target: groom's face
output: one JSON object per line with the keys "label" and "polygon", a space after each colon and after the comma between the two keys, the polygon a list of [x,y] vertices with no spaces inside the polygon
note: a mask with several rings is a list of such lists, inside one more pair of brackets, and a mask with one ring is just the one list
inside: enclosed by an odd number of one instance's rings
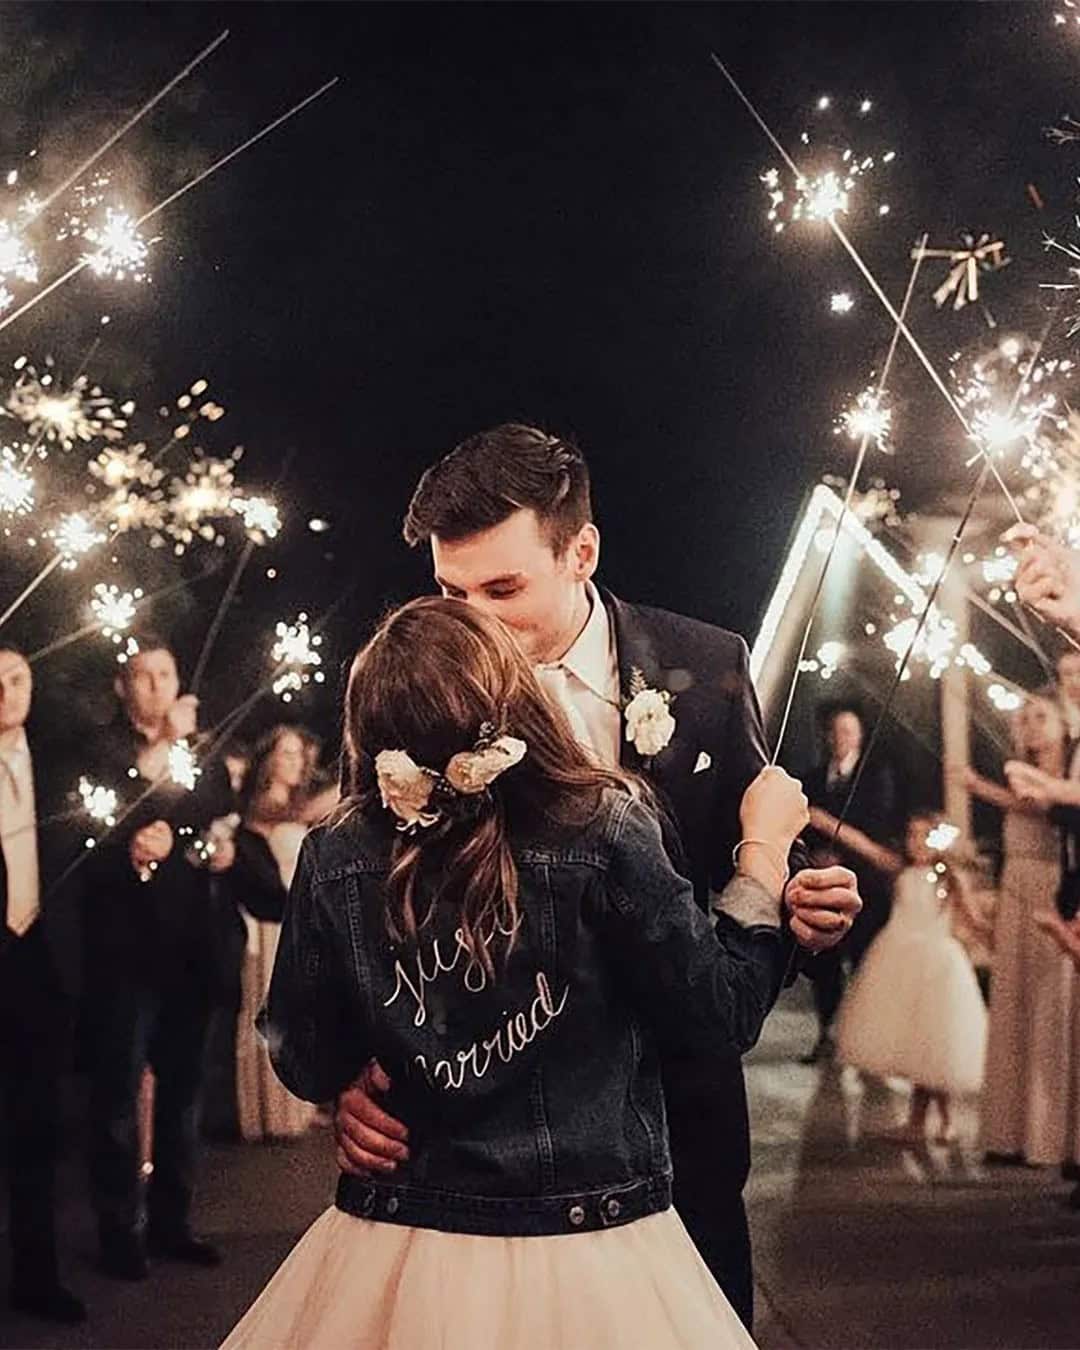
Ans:
{"label": "groom's face", "polygon": [[448,541],[433,537],[432,548],[435,576],[444,595],[467,602],[497,618],[511,631],[528,658],[534,662],[558,660],[576,638],[581,601],[581,586],[595,572],[598,556],[598,534],[593,524],[586,525],[562,555],[557,556],[534,511],[522,508],[497,526],[460,540]]}

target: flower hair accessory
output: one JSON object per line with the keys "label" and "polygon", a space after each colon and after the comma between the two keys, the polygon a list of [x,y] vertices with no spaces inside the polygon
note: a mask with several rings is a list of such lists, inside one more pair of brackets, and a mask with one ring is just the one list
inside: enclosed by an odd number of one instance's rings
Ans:
{"label": "flower hair accessory", "polygon": [[485,723],[481,728],[479,738],[471,750],[457,753],[450,759],[442,773],[416,763],[406,750],[382,750],[375,758],[376,777],[382,802],[398,819],[397,829],[405,833],[428,828],[443,818],[445,806],[455,799],[477,797],[484,793],[503,772],[521,761],[528,747],[523,740],[504,734],[496,735],[493,724]]}

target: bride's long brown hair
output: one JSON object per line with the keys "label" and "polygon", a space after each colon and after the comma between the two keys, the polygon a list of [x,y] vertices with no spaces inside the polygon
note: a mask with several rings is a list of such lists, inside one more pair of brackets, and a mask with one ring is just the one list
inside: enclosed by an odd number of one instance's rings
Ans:
{"label": "bride's long brown hair", "polygon": [[[381,750],[406,750],[417,764],[442,772],[453,754],[473,748],[485,724],[526,741],[527,753],[520,763],[504,772],[483,795],[453,801],[437,824],[395,841],[387,895],[387,925],[396,940],[413,940],[440,901],[457,906],[462,936],[471,953],[493,974],[491,950],[508,952],[518,925],[518,874],[511,842],[518,832],[543,820],[570,828],[583,826],[597,813],[604,788],[641,791],[631,776],[594,766],[579,746],[563,713],[546,699],[525,656],[502,624],[459,601],[435,597],[416,600],[390,614],[353,661],[345,699],[343,799],[334,817],[340,823],[356,812],[397,823],[381,805],[373,761]],[[422,882],[427,904],[417,913]]]}

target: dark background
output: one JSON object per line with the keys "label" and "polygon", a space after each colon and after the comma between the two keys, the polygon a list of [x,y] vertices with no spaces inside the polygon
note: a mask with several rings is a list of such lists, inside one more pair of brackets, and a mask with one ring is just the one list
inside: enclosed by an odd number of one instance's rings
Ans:
{"label": "dark background", "polygon": [[[577,438],[592,462],[604,544],[603,579],[620,594],[721,622],[752,638],[804,494],[823,471],[846,472],[851,447],[830,434],[835,414],[868,380],[890,336],[889,323],[823,226],[770,235],[758,173],[777,159],[708,59],[715,49],[793,149],[802,128],[866,131],[899,159],[867,192],[893,206],[885,221],[857,211],[847,226],[892,296],[900,297],[918,233],[947,244],[965,227],[1005,237],[1014,264],[984,284],[988,305],[1001,325],[1038,329],[1047,299],[1038,282],[1062,278],[1066,260],[1042,254],[1042,231],[1070,234],[1080,151],[1047,144],[1041,128],[1080,106],[1080,30],[1054,28],[1051,4],[846,4],[598,5],[62,4],[0,7],[1,144],[11,164],[36,145],[43,180],[53,181],[226,25],[231,38],[105,161],[143,209],[334,74],[337,88],[162,215],[149,287],[103,286],[84,275],[0,336],[0,362],[49,351],[77,366],[107,311],[113,319],[91,362],[94,375],[152,410],[202,375],[229,413],[202,442],[217,454],[243,442],[245,488],[276,488],[288,528],[252,562],[216,649],[204,697],[217,717],[257,684],[275,619],[339,604],[327,629],[329,684],[291,709],[328,731],[335,721],[333,674],[384,605],[429,586],[427,561],[400,542],[400,517],[420,469],[470,432],[505,419],[530,420]],[[970,478],[962,434],[906,356],[897,371],[898,452],[871,467],[902,488],[905,504],[941,514],[954,510]],[[911,320],[935,358],[994,340],[982,309],[937,313],[929,297],[944,268],[928,264]],[[159,607],[155,624],[174,630],[192,662],[240,548],[234,537],[222,570]],[[20,616],[32,644],[81,623],[72,577],[55,575]],[[82,645],[38,667],[39,683],[82,693],[108,675],[108,654]],[[828,314],[828,293],[842,288],[857,296],[857,311],[842,320]],[[821,120],[813,106],[823,92],[849,111]],[[865,125],[850,112],[865,95],[876,105]],[[207,561],[196,549],[178,566],[197,574]],[[25,562],[5,554],[12,590]],[[306,530],[312,515],[333,523],[323,536]],[[248,729],[281,712],[262,704]],[[1032,182],[1047,205],[1038,212],[1025,189]]]}

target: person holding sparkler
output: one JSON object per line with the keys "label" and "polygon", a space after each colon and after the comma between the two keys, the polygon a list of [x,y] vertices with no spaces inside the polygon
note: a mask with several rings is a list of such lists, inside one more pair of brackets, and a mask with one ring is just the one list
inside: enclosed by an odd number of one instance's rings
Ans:
{"label": "person holding sparkler", "polygon": [[1020,762],[1050,779],[1062,780],[1065,772],[1065,726],[1056,698],[1031,695],[1012,721],[1016,759],[1009,762],[1008,788],[970,769],[956,771],[971,794],[1003,811],[1002,867],[994,929],[994,956],[986,1072],[982,1104],[982,1135],[989,1162],[1058,1166],[1065,1160],[1068,1076],[1065,1058],[1071,1002],[1070,975],[1053,943],[1036,928],[1035,919],[1042,911],[1053,911],[1062,879],[1061,833],[1029,793],[1017,791],[1015,767]]}
{"label": "person holding sparkler", "polygon": [[73,991],[65,978],[65,963],[55,958],[55,913],[60,891],[53,886],[78,846],[54,790],[54,778],[38,758],[25,730],[31,707],[33,682],[30,665],[20,653],[0,645],[0,934],[0,1089],[5,1107],[12,1263],[11,1306],[15,1311],[61,1323],[77,1323],[87,1316],[83,1304],[61,1284],[58,1271],[54,1198],[59,1106],[59,1080],[69,1044]]}
{"label": "person holding sparkler", "polygon": [[[422,475],[403,529],[409,544],[429,544],[441,591],[500,619],[535,666],[542,684],[596,764],[641,773],[665,804],[666,843],[677,868],[690,878],[702,910],[732,874],[742,794],[768,758],[745,642],[732,633],[673,614],[624,602],[593,584],[601,541],[592,517],[588,466],[570,441],[515,423],[471,437]],[[697,1054],[676,1043],[664,1048],[664,1086],[671,1136],[676,1207],[710,1270],[748,1329],[753,1322],[753,1289],[749,1235],[742,1195],[750,1164],[749,1124],[741,1063],[736,1052]],[[800,844],[790,858],[795,876],[784,886],[790,934],[807,952],[832,948],[848,931],[861,906],[854,875],[845,867],[806,869]],[[339,1099],[336,1123],[340,1162],[349,1171],[378,1173],[400,1153],[403,1125],[390,1120],[377,1101],[385,1079],[375,1065]]]}
{"label": "person holding sparkler", "polygon": [[1014,585],[1019,599],[1034,610],[1049,623],[1058,627],[1073,639],[1080,640],[1080,555],[1076,550],[1042,535],[1034,525],[1022,524],[1011,528],[1004,537],[1018,555],[1019,565]]}
{"label": "person holding sparkler", "polygon": [[197,1107],[207,1023],[216,990],[212,938],[212,874],[227,870],[233,859],[233,844],[221,837],[212,851],[194,847],[215,822],[228,816],[234,804],[225,769],[216,759],[200,766],[194,758],[197,700],[181,694],[176,660],[166,641],[145,633],[136,638],[137,650],[115,681],[121,714],[96,745],[95,781],[115,786],[128,799],[127,809],[87,859],[84,878],[87,1021],[91,1049],[90,1168],[104,1272],[121,1279],[142,1279],[147,1273],[139,1179],[136,1096],[142,1069],[148,1062],[155,1075],[153,1168],[147,1192],[150,1252],[158,1256],[206,1266],[218,1263],[217,1249],[193,1236],[188,1225],[197,1145]]}

